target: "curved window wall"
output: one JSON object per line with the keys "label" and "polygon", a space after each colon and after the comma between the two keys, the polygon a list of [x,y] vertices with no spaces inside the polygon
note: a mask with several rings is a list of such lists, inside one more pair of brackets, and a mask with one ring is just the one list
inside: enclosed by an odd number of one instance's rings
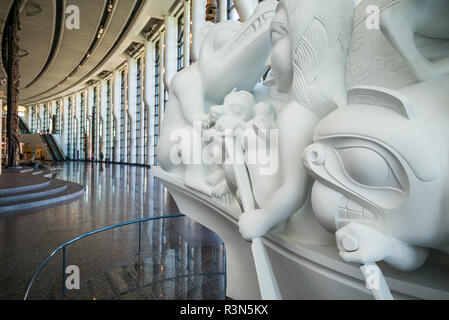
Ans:
{"label": "curved window wall", "polygon": [[[132,58],[126,58],[114,69],[106,70],[114,75],[106,79],[94,77],[87,81],[87,85],[77,92],[70,92],[53,100],[30,106],[31,115],[29,119],[32,131],[48,131],[54,134],[61,134],[64,138],[68,158],[85,160],[100,159],[103,152],[102,160],[143,165],[157,165],[157,155],[155,151],[160,133],[160,127],[168,97],[168,91],[164,84],[170,80],[164,79],[166,70],[180,71],[192,62],[190,58],[192,12],[191,0],[178,0],[167,15],[172,18],[159,21],[156,28],[151,27],[141,32],[145,39],[141,41],[139,51],[123,52]],[[228,0],[227,7],[228,19],[239,19],[232,2]],[[128,61],[132,61],[136,69],[131,80],[136,83],[128,84],[128,72],[134,71],[129,69]],[[150,81],[145,81],[146,76],[150,77]],[[151,50],[148,55],[145,50]],[[128,109],[128,99],[131,105]],[[133,93],[134,97],[127,97]]]}

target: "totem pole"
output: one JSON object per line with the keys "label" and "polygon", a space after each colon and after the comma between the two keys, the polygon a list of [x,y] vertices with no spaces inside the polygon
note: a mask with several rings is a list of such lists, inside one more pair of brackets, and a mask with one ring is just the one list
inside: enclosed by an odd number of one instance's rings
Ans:
{"label": "totem pole", "polygon": [[18,31],[20,30],[19,13],[19,9],[16,0],[7,21],[7,54],[6,69],[8,77],[7,90],[7,129],[8,151],[8,166],[11,167],[18,166],[20,158],[19,154],[20,145],[19,136],[18,97],[19,90],[18,90],[20,82],[19,65],[19,57],[18,53],[19,49],[19,42]]}

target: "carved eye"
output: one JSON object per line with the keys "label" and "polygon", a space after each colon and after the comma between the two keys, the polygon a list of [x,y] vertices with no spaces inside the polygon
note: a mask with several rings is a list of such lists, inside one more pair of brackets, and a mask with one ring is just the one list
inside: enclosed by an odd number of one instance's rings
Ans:
{"label": "carved eye", "polygon": [[346,173],[355,181],[363,185],[374,187],[387,187],[387,183],[389,179],[390,169],[384,158],[375,151],[365,148],[352,148],[344,151],[342,157]]}

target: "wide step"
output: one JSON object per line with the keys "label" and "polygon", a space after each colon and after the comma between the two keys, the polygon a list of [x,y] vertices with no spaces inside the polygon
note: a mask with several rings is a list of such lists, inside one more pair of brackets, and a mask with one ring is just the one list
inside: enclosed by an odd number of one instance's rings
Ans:
{"label": "wide step", "polygon": [[15,212],[27,211],[28,210],[52,206],[63,203],[67,201],[73,200],[82,196],[84,192],[84,186],[69,182],[65,182],[66,186],[65,190],[56,194],[52,194],[32,199],[29,199],[3,205],[0,206],[0,213]]}
{"label": "wide step", "polygon": [[84,194],[84,186],[74,183],[56,179],[52,179],[52,172],[48,170],[36,169],[28,167],[20,168],[6,169],[0,177],[0,213],[18,212],[58,205],[67,202],[72,201]]}
{"label": "wide step", "polygon": [[14,195],[2,196],[0,198],[0,205],[12,204],[25,201],[57,194],[63,192],[67,189],[67,183],[64,181],[58,180],[54,179],[56,180],[51,180],[50,184],[47,187],[35,190],[32,190],[28,192],[20,193]]}

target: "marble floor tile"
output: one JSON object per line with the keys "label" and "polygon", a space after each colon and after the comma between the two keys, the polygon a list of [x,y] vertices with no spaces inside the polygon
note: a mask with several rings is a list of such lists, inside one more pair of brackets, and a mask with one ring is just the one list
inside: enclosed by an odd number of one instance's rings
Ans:
{"label": "marble floor tile", "polygon": [[[81,288],[62,293],[62,251],[52,258],[39,275],[31,290],[30,299],[225,299],[225,249],[219,237],[207,229],[186,217],[146,222],[141,225],[141,245],[140,256],[138,249],[139,225],[132,225],[102,232],[83,239],[66,248],[66,263],[76,265],[80,268]],[[165,188],[153,177],[149,168],[111,164],[69,162],[61,164],[63,170],[56,178],[86,185],[85,195],[74,202],[36,211],[0,216],[0,299],[22,299],[27,283],[44,259],[59,245],[84,233],[115,224],[138,219],[179,213],[179,209]]]}

